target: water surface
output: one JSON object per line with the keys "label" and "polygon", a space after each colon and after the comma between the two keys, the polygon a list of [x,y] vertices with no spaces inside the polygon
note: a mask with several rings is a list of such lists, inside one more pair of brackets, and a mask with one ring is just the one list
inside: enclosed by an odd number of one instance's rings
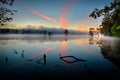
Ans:
{"label": "water surface", "polygon": [[13,34],[9,35],[0,35],[0,73],[1,79],[7,79],[16,80],[21,79],[19,80],[26,79],[34,79],[49,78],[66,79],[70,78],[88,80],[101,80],[105,79],[112,80],[118,80],[120,79],[119,74],[120,76],[120,47],[119,42],[120,44],[120,40],[119,38],[107,37],[102,36],[100,37],[94,36],[96,37],[90,37],[86,35],[70,35],[66,37],[67,36],[61,35],[54,35],[50,37],[49,36],[39,35],[16,35]]}

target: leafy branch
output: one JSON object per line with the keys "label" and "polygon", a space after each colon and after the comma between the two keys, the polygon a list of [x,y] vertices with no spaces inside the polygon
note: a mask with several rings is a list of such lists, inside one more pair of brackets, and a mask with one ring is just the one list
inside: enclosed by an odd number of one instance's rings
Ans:
{"label": "leafy branch", "polygon": [[[14,19],[10,16],[13,16],[16,11],[17,13],[17,10],[12,10],[7,8],[1,7],[0,8],[0,25],[3,26],[4,26],[4,24],[8,23],[6,22],[10,22]],[[15,0],[0,0],[0,2],[1,4],[6,5],[12,6]]]}

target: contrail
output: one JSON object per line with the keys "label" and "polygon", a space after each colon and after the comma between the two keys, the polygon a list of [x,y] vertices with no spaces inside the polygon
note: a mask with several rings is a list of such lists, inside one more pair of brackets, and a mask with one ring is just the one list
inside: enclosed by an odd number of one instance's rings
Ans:
{"label": "contrail", "polygon": [[68,0],[63,6],[61,15],[60,15],[59,19],[63,28],[66,28],[68,24],[68,20],[67,17],[70,13],[71,11],[71,9],[76,2],[80,0]]}
{"label": "contrail", "polygon": [[47,20],[56,24],[58,23],[53,19],[37,11],[31,8],[29,10],[33,13]]}

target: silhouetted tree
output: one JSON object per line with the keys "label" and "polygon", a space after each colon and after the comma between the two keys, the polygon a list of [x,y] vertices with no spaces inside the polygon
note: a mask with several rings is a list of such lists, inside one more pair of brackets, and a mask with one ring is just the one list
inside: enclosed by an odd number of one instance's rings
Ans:
{"label": "silhouetted tree", "polygon": [[92,28],[89,28],[89,35],[92,36],[94,35],[94,30],[96,29]]}
{"label": "silhouetted tree", "polygon": [[107,35],[111,35],[120,36],[120,0],[114,0],[114,2],[112,2],[111,1],[110,6],[105,5],[104,9],[100,9],[100,10],[96,8],[95,8],[91,14],[89,16],[95,19],[99,17],[104,16],[102,23],[102,28],[101,32],[103,32],[103,34]]}
{"label": "silhouetted tree", "polygon": [[[1,7],[0,10],[0,25],[2,26],[7,22],[9,22],[13,20],[13,18],[11,16],[15,14],[13,13],[18,11],[16,10],[12,10],[7,8]],[[0,0],[0,4],[7,5],[8,5],[12,6],[15,0]]]}
{"label": "silhouetted tree", "polygon": [[64,32],[66,36],[68,35],[69,31],[67,30],[64,31]]}
{"label": "silhouetted tree", "polygon": [[48,32],[48,36],[50,36],[51,32]]}
{"label": "silhouetted tree", "polygon": [[44,29],[43,34],[46,35],[47,33],[46,29],[45,31]]}
{"label": "silhouetted tree", "polygon": [[92,36],[95,34],[91,31],[89,31],[89,35]]}

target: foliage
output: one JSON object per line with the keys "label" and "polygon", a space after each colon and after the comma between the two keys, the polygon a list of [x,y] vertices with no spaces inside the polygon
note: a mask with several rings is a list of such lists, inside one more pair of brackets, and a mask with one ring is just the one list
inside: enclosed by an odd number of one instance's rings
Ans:
{"label": "foliage", "polygon": [[[16,10],[12,10],[7,8],[1,7],[0,8],[0,25],[2,26],[7,22],[9,22],[13,20],[13,18],[11,16],[15,14],[13,13],[18,11]],[[7,5],[12,6],[15,0],[0,0],[0,3],[4,5]]]}
{"label": "foliage", "polygon": [[114,36],[119,36],[120,34],[120,25],[116,24],[113,25],[111,30]]}
{"label": "foliage", "polygon": [[120,1],[118,0],[114,0],[114,2],[111,2],[110,6],[105,5],[104,9],[98,10],[100,9],[95,8],[91,14],[89,16],[95,19],[99,17],[104,16],[102,23],[102,28],[101,32],[106,35],[109,35],[120,36],[120,27],[119,29],[120,23]]}

